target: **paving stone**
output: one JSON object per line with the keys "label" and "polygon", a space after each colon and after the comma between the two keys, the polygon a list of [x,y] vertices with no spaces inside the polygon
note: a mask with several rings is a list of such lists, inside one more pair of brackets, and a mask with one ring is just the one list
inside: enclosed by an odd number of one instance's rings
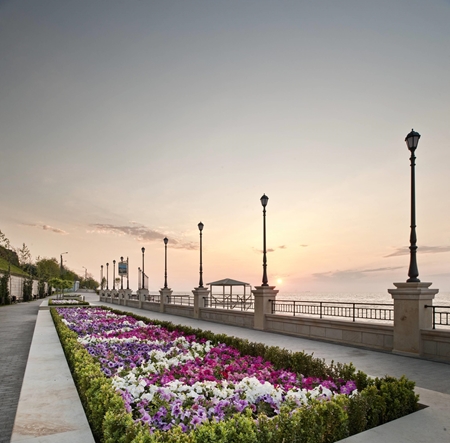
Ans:
{"label": "paving stone", "polygon": [[21,389],[29,352],[37,317],[38,310],[42,300],[38,300],[26,303],[20,303],[12,305],[0,307],[0,443],[8,443],[10,442]]}

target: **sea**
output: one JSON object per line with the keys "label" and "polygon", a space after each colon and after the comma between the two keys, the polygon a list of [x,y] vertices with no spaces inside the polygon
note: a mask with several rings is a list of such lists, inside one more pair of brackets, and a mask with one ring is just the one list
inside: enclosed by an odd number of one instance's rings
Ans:
{"label": "sea", "polygon": [[[284,292],[281,289],[277,296],[277,300],[324,302],[356,303],[385,304],[393,304],[392,296],[387,292],[316,292],[312,291]],[[438,292],[433,301],[433,305],[440,306],[450,307],[450,292]],[[186,291],[180,292],[174,291],[173,295],[192,295],[192,291]],[[159,291],[150,291],[150,294],[159,295]]]}
{"label": "sea", "polygon": [[[393,305],[393,300],[391,295],[387,292],[316,292],[310,291],[288,292],[283,292],[281,289],[277,296],[277,301],[290,301],[313,302],[353,303],[374,304],[386,304]],[[438,292],[433,301],[433,306],[442,307],[435,312],[450,312],[450,292]],[[176,292],[174,290],[173,295],[187,295],[192,296],[192,291]],[[384,320],[370,320],[370,322],[385,324],[392,324],[392,321]],[[450,325],[440,325],[437,327],[448,329]],[[159,292],[150,291],[150,294],[158,295]],[[342,318],[342,320],[351,321],[351,318]],[[311,315],[305,314],[301,314],[309,317]],[[293,315],[287,313],[283,315]],[[379,308],[383,308],[381,305]]]}

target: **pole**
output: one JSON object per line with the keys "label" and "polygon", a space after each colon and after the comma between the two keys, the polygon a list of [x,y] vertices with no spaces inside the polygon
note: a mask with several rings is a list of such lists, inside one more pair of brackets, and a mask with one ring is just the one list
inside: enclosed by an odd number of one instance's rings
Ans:
{"label": "pole", "polygon": [[113,260],[113,290],[115,290],[115,266],[116,262],[117,261]]}
{"label": "pole", "polygon": [[410,148],[411,154],[410,160],[411,164],[411,217],[410,248],[410,262],[408,274],[409,278],[406,282],[421,282],[418,278],[419,273],[418,270],[416,254],[417,250],[416,221],[415,190],[415,148],[416,147]]}
{"label": "pole", "polygon": [[129,269],[128,256],[127,259],[127,289],[129,289]]}
{"label": "pole", "polygon": [[164,286],[165,290],[168,286],[167,285],[167,247],[168,239],[166,238],[164,238],[165,250],[165,271]]}
{"label": "pole", "polygon": [[266,210],[264,205],[263,207],[263,273],[262,286],[268,286],[267,269],[266,238]]}
{"label": "pole", "polygon": [[143,246],[141,250],[142,252],[142,289],[144,289],[144,257],[145,249]]}

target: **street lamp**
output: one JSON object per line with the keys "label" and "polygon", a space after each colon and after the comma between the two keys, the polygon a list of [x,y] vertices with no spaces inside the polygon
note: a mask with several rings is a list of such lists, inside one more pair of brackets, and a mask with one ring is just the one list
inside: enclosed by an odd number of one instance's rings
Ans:
{"label": "street lamp", "polygon": [[115,290],[115,266],[116,262],[117,261],[113,260],[113,290]]}
{"label": "street lamp", "polygon": [[406,136],[405,141],[411,153],[410,160],[411,164],[411,217],[410,250],[410,262],[408,274],[409,278],[406,282],[421,282],[418,278],[419,273],[417,265],[416,254],[417,248],[416,244],[417,240],[416,233],[415,201],[415,152],[421,135],[413,130]]}
{"label": "street lamp", "polygon": [[199,232],[200,238],[200,259],[199,284],[199,288],[203,288],[203,279],[202,256],[202,231],[204,227],[204,225],[201,221],[198,225]]}
{"label": "street lamp", "polygon": [[86,290],[87,289],[86,285],[87,275],[87,268],[83,266],[83,267],[85,270],[85,280],[84,284]]}
{"label": "street lamp", "polygon": [[128,256],[127,259],[127,289],[129,289],[129,265]]}
{"label": "street lamp", "polygon": [[142,289],[144,289],[144,258],[145,248],[143,247],[141,248],[142,254]]}
{"label": "street lamp", "polygon": [[106,263],[107,271],[107,288],[105,289],[109,290],[109,271],[108,273],[109,267],[109,263]]}
{"label": "street lamp", "polygon": [[263,207],[263,271],[262,286],[268,286],[267,270],[266,243],[266,207],[269,199],[264,193],[260,200]]}
{"label": "street lamp", "polygon": [[64,254],[68,254],[68,252],[64,252],[60,254],[60,275],[62,279],[63,273],[63,262],[62,255]]}
{"label": "street lamp", "polygon": [[165,290],[168,286],[167,285],[167,250],[168,238],[165,237],[163,240],[164,241],[165,249],[165,273],[164,282],[164,286]]}
{"label": "street lamp", "polygon": [[[120,275],[121,279],[121,290],[123,290],[123,274],[121,271]],[[123,257],[120,257],[121,261],[122,264],[123,262]]]}
{"label": "street lamp", "polygon": [[101,290],[103,290],[103,265],[101,265]]}

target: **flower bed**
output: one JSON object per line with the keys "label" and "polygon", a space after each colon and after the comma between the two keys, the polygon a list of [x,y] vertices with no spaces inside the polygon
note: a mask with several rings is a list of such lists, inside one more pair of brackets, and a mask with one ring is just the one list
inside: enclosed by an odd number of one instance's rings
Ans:
{"label": "flower bed", "polygon": [[[274,441],[288,437],[309,416],[309,426],[315,426],[317,433],[316,440],[309,433],[297,441],[335,441],[392,418],[379,406],[387,407],[388,402],[380,400],[383,381],[371,381],[362,373],[356,373],[352,365],[338,365],[328,368],[302,353],[289,353],[284,368],[278,361],[284,350],[262,347],[242,341],[241,348],[254,350],[247,355],[209,332],[182,330],[169,324],[165,327],[103,309],[91,308],[57,308],[62,321],[76,336],[72,336],[72,348],[83,347],[90,355],[97,370],[96,379],[100,380],[106,397],[114,398],[116,414],[96,410],[99,406],[92,406],[90,397],[84,393],[91,389],[88,375],[74,377],[80,379],[79,388],[86,410],[98,415],[104,421],[90,425],[101,434],[100,440],[109,441],[171,441],[236,441],[230,436],[242,427],[238,441]],[[406,403],[410,413],[417,405],[417,399],[412,392],[411,381],[391,379],[389,383],[408,399]],[[316,373],[305,374],[299,371],[295,363],[300,361],[316,369]],[[257,348],[267,355],[252,355]],[[116,398],[111,390],[120,394],[122,403]],[[357,389],[357,384],[364,390],[361,394]]]}
{"label": "flower bed", "polygon": [[50,299],[48,303],[50,305],[48,306],[63,305],[74,305],[85,306],[89,305],[89,302],[73,299]]}

